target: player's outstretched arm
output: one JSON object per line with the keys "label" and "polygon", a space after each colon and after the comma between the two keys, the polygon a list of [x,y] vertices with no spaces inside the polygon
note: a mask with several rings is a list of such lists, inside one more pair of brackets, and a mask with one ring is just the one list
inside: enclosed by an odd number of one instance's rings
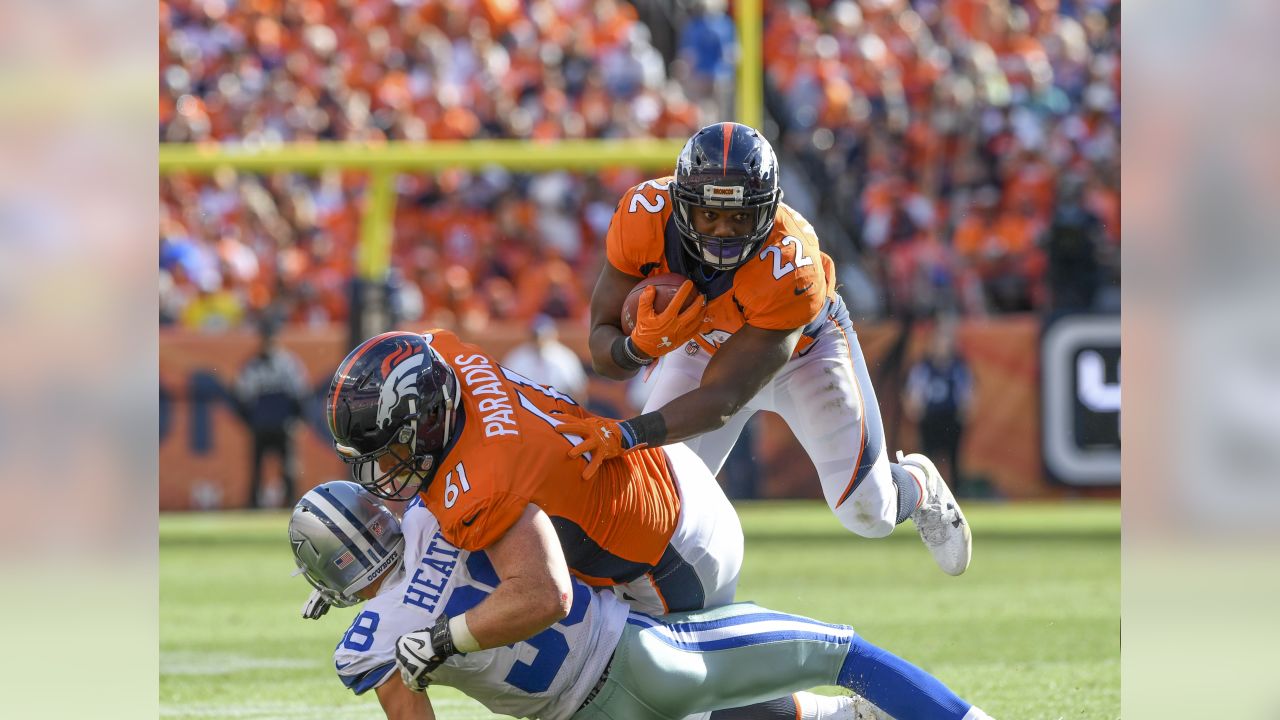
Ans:
{"label": "player's outstretched arm", "polygon": [[589,345],[594,370],[601,375],[616,380],[625,380],[636,374],[638,368],[621,366],[613,357],[614,344],[625,336],[619,325],[625,298],[641,279],[623,272],[605,261],[592,294],[590,307],[591,319],[591,330]]}
{"label": "player's outstretched arm", "polygon": [[754,396],[786,364],[798,341],[803,328],[791,330],[766,330],[747,325],[730,337],[708,364],[699,387],[673,400],[660,409],[621,421],[592,416],[561,422],[555,429],[575,442],[569,453],[572,457],[586,457],[590,452],[590,460],[583,471],[584,479],[592,478],[604,461],[642,447],[655,447],[681,441],[720,428]]}
{"label": "player's outstretched arm", "polygon": [[[640,439],[653,445],[677,442],[720,428],[769,382],[789,359],[801,335],[803,328],[788,330],[768,330],[745,325],[723,344],[709,362],[703,374],[700,386],[674,399],[658,410],[634,419],[640,421],[649,415],[660,414],[666,433],[659,443],[645,438]],[[637,422],[642,428],[653,424]]]}
{"label": "player's outstretched arm", "polygon": [[435,720],[434,710],[426,694],[411,691],[397,676],[385,682],[377,688],[376,692],[388,720]]}

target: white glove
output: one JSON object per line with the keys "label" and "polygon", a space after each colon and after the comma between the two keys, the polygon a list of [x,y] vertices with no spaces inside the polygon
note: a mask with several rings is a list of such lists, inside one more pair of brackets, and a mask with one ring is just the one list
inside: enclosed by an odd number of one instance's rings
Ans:
{"label": "white glove", "polygon": [[444,661],[433,651],[430,628],[419,631],[408,633],[400,637],[396,644],[396,657],[402,680],[407,687],[416,692],[423,692],[430,683],[429,673],[440,665]]}
{"label": "white glove", "polygon": [[330,609],[331,605],[318,590],[313,590],[311,594],[303,606],[302,611],[302,617],[305,619],[318,619],[325,614]]}
{"label": "white glove", "polygon": [[396,657],[403,682],[409,689],[419,692],[424,691],[431,681],[429,674],[441,665],[448,658],[459,653],[455,646],[450,628],[450,618],[443,614],[438,616],[435,623],[432,627],[405,634],[396,641]]}

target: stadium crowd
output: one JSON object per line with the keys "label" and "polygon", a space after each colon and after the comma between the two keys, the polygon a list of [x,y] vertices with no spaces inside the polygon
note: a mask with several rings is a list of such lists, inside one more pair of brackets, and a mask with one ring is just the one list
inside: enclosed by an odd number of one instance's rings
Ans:
{"label": "stadium crowd", "polygon": [[[767,4],[764,50],[770,135],[781,158],[787,201],[815,222],[824,245],[838,262],[856,316],[872,317],[888,312],[1015,312],[1114,304],[1119,274],[1119,3],[1114,0],[819,0]],[[640,17],[656,4],[602,0],[164,0],[160,6],[160,141],[264,146],[295,141],[685,137],[703,124],[731,116],[735,38],[728,7],[720,0],[662,3],[670,23],[652,31]],[[495,319],[582,318],[617,197],[647,175],[634,171],[523,175],[494,170],[399,176],[393,285],[400,318],[477,328]],[[271,308],[294,323],[329,324],[347,318],[365,176],[356,172],[245,174],[223,171],[209,177],[174,175],[161,178],[160,323],[212,331],[237,326]]]}

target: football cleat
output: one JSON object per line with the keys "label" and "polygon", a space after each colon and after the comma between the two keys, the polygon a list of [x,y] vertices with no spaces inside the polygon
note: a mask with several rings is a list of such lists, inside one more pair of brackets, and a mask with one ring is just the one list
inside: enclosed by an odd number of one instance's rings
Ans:
{"label": "football cleat", "polygon": [[965,572],[971,560],[972,550],[971,530],[954,496],[932,462],[925,455],[916,453],[905,455],[899,450],[896,458],[900,465],[912,466],[921,470],[925,478],[925,495],[919,507],[912,513],[911,517],[923,541],[929,549],[939,567],[949,575],[957,576]]}

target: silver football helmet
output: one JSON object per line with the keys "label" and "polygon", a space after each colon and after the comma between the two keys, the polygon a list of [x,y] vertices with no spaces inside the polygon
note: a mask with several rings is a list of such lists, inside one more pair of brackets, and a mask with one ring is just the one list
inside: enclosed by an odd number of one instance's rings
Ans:
{"label": "silver football helmet", "polygon": [[333,481],[322,484],[305,494],[295,506],[289,524],[290,541],[299,572],[331,604],[338,607],[347,607],[362,601],[355,595],[402,559],[405,542],[399,521],[391,511],[360,485],[347,481]]}

